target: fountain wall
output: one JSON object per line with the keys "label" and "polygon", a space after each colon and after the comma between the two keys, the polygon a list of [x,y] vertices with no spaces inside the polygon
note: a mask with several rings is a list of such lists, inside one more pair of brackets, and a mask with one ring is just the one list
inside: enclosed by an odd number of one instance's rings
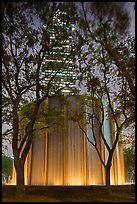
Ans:
{"label": "fountain wall", "polygon": [[[105,184],[105,173],[104,168],[100,161],[99,157],[94,147],[90,144],[86,138],[84,133],[79,127],[78,123],[73,120],[69,117],[72,113],[82,113],[82,108],[79,104],[80,96],[68,96],[68,100],[66,104],[62,98],[63,97],[58,97],[49,99],[49,110],[54,114],[53,121],[55,124],[52,128],[35,131],[32,144],[28,155],[25,164],[25,184],[28,185],[101,185]],[[122,146],[119,142],[113,156],[111,171],[111,185],[120,184],[124,184],[124,166]],[[110,145],[112,144],[114,139],[115,133],[115,128],[113,120],[109,117],[110,118],[105,118],[104,125],[104,133],[106,138]],[[100,136],[99,125],[97,120],[94,120],[95,134],[98,146],[98,148],[101,153],[103,159],[106,160],[108,155],[107,151]],[[94,141],[91,125],[86,123],[86,118],[80,118],[84,125],[85,123],[84,131],[86,131],[88,136],[91,141]],[[95,113],[98,118],[99,112],[96,108]],[[91,111],[91,109],[86,108],[86,110]],[[15,168],[13,172],[15,177]]]}

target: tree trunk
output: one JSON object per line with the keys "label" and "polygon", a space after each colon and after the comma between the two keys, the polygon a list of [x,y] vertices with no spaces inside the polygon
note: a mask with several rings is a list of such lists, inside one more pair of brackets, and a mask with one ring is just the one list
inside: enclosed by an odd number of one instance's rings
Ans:
{"label": "tree trunk", "polygon": [[15,161],[15,167],[17,175],[17,185],[16,190],[17,190],[19,194],[25,193],[25,189],[24,174],[24,163],[22,159],[21,158],[17,158]]}
{"label": "tree trunk", "polygon": [[108,192],[110,193],[111,192],[110,179],[110,166],[108,164],[105,169],[106,177],[106,187]]}

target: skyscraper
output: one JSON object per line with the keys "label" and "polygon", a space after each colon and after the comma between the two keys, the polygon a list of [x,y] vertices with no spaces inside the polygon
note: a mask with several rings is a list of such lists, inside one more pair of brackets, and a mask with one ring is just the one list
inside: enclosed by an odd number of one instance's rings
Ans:
{"label": "skyscraper", "polygon": [[52,79],[50,85],[50,92],[53,93],[60,88],[62,88],[61,92],[64,93],[70,93],[71,89],[75,87],[74,78],[75,80],[74,66],[74,62],[73,58],[71,54],[71,51],[73,48],[74,41],[73,36],[74,27],[72,22],[70,19],[69,15],[65,12],[58,10],[54,12],[52,25],[50,23],[48,35],[49,41],[49,48],[47,52],[46,53],[45,58],[43,64],[43,70],[42,74],[45,78],[43,82],[43,86],[47,84],[48,83],[50,79]]}

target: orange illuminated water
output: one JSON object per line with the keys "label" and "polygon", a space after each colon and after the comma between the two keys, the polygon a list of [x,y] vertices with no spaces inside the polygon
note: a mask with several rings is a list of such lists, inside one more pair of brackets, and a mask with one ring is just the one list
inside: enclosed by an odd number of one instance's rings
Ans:
{"label": "orange illuminated water", "polygon": [[[71,120],[63,119],[60,118],[59,122],[60,121],[63,127],[53,127],[48,133],[47,130],[37,131],[33,139],[33,143],[29,152],[28,156],[26,160],[25,169],[25,184],[28,185],[105,185],[105,171],[100,161],[96,151],[94,147],[87,141],[85,136],[83,132],[79,128],[77,123]],[[122,148],[121,143],[119,143],[114,154],[112,162],[111,173],[111,185],[124,184],[125,181],[124,176],[124,169],[123,152]],[[96,139],[98,143],[101,154],[103,159],[106,160],[108,155],[99,134],[99,130],[97,121],[93,124],[96,126],[95,131]],[[110,140],[110,145],[113,140],[113,136],[114,127],[112,121],[105,120],[104,130],[107,140]],[[75,111],[79,108],[76,104],[78,99],[70,96],[71,105],[71,111]],[[92,132],[90,126],[85,126],[89,139],[93,141],[93,137]],[[52,107],[55,105],[59,108],[62,108],[60,101],[51,101]],[[15,184],[16,182],[15,170],[13,167],[13,179],[12,183]],[[67,114],[70,110],[70,107],[68,110],[67,108]],[[100,113],[96,112],[97,116]]]}

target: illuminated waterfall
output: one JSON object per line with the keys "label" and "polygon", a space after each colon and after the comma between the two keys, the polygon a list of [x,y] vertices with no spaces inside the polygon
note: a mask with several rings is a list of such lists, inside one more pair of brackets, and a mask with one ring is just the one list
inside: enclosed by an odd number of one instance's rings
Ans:
{"label": "illuminated waterfall", "polygon": [[[67,127],[67,145],[66,152],[67,158],[66,156],[67,170],[67,184],[70,185],[83,185],[85,184],[85,180],[84,161],[84,135],[82,131],[78,126],[78,124],[77,123],[72,121],[73,120],[68,120]],[[70,104],[71,104],[69,108],[68,109],[68,116],[71,112],[73,113],[78,111],[79,112],[80,112],[79,107],[77,104],[78,103],[78,99],[74,97],[70,97],[69,100]]]}
{"label": "illuminated waterfall", "polygon": [[[96,184],[104,184],[103,178],[104,176],[104,171],[102,171],[102,165],[98,155],[92,144],[87,141],[87,151],[88,157],[87,155],[88,161],[87,160],[88,170],[88,183],[89,185]],[[99,131],[99,127],[98,123],[96,119],[94,119],[94,127],[95,127],[94,131],[96,138],[98,148],[102,153],[101,148],[102,148],[101,143],[101,139]],[[89,124],[87,124],[87,134],[89,139],[94,143],[95,143],[92,130],[92,122],[91,120]],[[97,109],[94,110],[94,116],[95,114],[98,118],[99,117],[99,113]],[[87,112],[91,112],[92,110],[93,109],[89,108],[88,107]]]}
{"label": "illuminated waterfall", "polygon": [[[40,131],[36,131],[33,138],[33,142],[26,160],[25,165],[25,184],[28,185],[105,185],[105,171],[103,166],[100,161],[96,151],[94,147],[88,142],[83,132],[79,127],[77,123],[72,120],[68,119],[68,115],[72,112],[80,112],[82,108],[78,105],[80,96],[68,96],[69,105],[65,105],[61,97],[51,98],[49,101],[49,108],[53,111],[53,115],[55,109],[60,111],[65,115],[57,116],[57,118],[55,113],[54,121],[58,124],[54,126],[48,130],[44,129]],[[121,143],[119,142],[114,153],[111,170],[111,185],[120,184],[124,184],[124,167],[123,152]],[[115,132],[115,128],[113,120],[109,117],[105,117],[104,124],[104,134],[106,138],[110,146],[114,140]],[[106,160],[108,155],[107,151],[100,136],[99,128],[97,120],[94,121],[95,132],[97,143],[103,159]],[[93,141],[93,136],[91,128],[91,125],[86,125],[86,119],[82,119],[85,121],[85,130],[87,133],[90,140]],[[13,183],[15,183],[15,169],[13,169],[14,180]],[[99,113],[96,108],[95,113],[98,117]],[[91,110],[87,108],[88,111],[93,111]]]}

